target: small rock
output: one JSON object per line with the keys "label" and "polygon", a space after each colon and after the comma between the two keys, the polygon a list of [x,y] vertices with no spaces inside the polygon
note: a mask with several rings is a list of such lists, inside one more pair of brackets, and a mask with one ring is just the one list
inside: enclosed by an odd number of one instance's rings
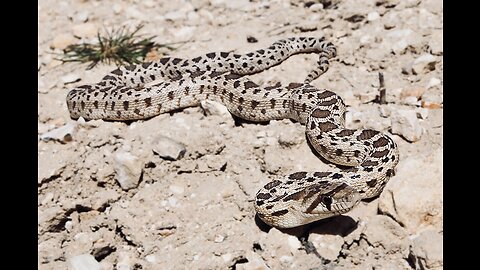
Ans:
{"label": "small rock", "polygon": [[408,96],[406,97],[402,100],[402,104],[416,106],[421,106],[421,103],[416,97],[412,96]]}
{"label": "small rock", "polygon": [[362,103],[367,103],[372,101],[375,100],[378,93],[374,92],[375,91],[371,91],[369,92],[361,93],[359,94],[359,98]]}
{"label": "small rock", "polygon": [[417,118],[425,120],[428,116],[429,110],[425,108],[418,108],[415,110],[417,114]]}
{"label": "small rock", "polygon": [[91,254],[83,254],[82,255],[78,255],[74,257],[69,260],[69,265],[71,270],[100,270],[102,269],[100,265]]}
{"label": "small rock", "polygon": [[173,161],[183,158],[186,152],[186,149],[184,145],[168,137],[160,135],[153,140],[153,144],[152,151],[163,159]]}
{"label": "small rock", "polygon": [[430,37],[428,41],[428,47],[430,48],[430,52],[431,54],[440,56],[443,55],[443,31],[434,31],[432,35]]}
{"label": "small rock", "polygon": [[[443,150],[440,148],[425,154],[407,157],[402,159],[398,165],[396,175],[390,180],[381,194],[379,200],[379,211],[398,220],[410,234],[416,233],[424,228],[433,226],[439,232],[443,227]],[[433,121],[435,110],[429,113],[429,122]],[[442,114],[438,114],[438,118],[442,121]],[[417,168],[422,168],[421,172]]]}
{"label": "small rock", "polygon": [[76,14],[73,18],[74,22],[80,23],[84,23],[84,22],[88,21],[89,14],[88,11],[80,11],[80,12]]}
{"label": "small rock", "polygon": [[372,38],[373,40],[372,36],[371,36],[367,34],[365,35],[364,35],[361,37],[360,38],[359,43],[365,45],[363,44],[368,44],[372,43]]}
{"label": "small rock", "polygon": [[[39,151],[38,156],[38,169],[37,174],[38,180],[38,184],[40,184],[51,179],[54,179],[60,176],[64,171],[68,163],[66,159],[61,154],[60,157],[55,149],[49,149],[46,151]],[[55,159],[51,158],[55,155]]]}
{"label": "small rock", "polygon": [[218,115],[223,117],[229,121],[229,122],[233,120],[231,113],[228,111],[227,107],[222,104],[221,103],[209,100],[202,100],[200,104],[201,107],[204,111],[206,115]]}
{"label": "small rock", "polygon": [[285,255],[280,257],[280,262],[285,263],[291,263],[293,261],[293,257],[291,256],[287,256]]}
{"label": "small rock", "polygon": [[415,111],[411,110],[394,110],[391,114],[391,123],[392,133],[396,134],[401,135],[406,139],[411,142],[415,142],[419,140],[423,132],[423,128],[421,127],[417,117]]}
{"label": "small rock", "polygon": [[380,18],[380,16],[378,12],[374,11],[370,12],[367,15],[367,21],[374,21]]}
{"label": "small rock", "polygon": [[400,98],[403,99],[410,96],[415,98],[420,99],[422,95],[426,92],[426,89],[422,87],[415,86],[413,87],[407,87],[403,89],[402,90],[400,94]]}
{"label": "small rock", "polygon": [[391,254],[399,252],[405,257],[407,257],[409,250],[410,242],[408,238],[408,233],[397,223],[391,218],[387,216],[383,215],[377,215],[370,218],[363,233],[366,239],[372,246],[376,247],[381,246],[385,249],[387,254]]}
{"label": "small rock", "polygon": [[77,131],[77,129],[78,125],[76,121],[69,121],[68,123],[63,126],[60,127],[52,130],[41,135],[40,138],[41,140],[46,141],[52,140],[57,141],[64,143],[72,141],[74,135]]}
{"label": "small rock", "polygon": [[426,73],[430,71],[435,70],[435,65],[437,61],[435,57],[436,56],[434,56],[430,54],[424,54],[415,59],[412,66],[412,70],[413,74],[417,74]]}
{"label": "small rock", "polygon": [[412,29],[402,29],[394,30],[387,34],[385,39],[384,42],[384,46],[391,49],[395,54],[400,54],[404,52],[407,47],[416,44],[418,36],[415,33]]}
{"label": "small rock", "polygon": [[349,55],[347,56],[343,58],[342,57],[341,63],[342,63],[348,66],[353,66],[355,63],[356,58],[352,55]]}
{"label": "small rock", "polygon": [[150,255],[145,256],[145,260],[150,263],[155,263],[157,262],[156,257],[154,254],[150,254]]}
{"label": "small rock", "polygon": [[114,13],[117,14],[121,13],[123,10],[123,8],[121,4],[116,3],[115,5],[114,3],[112,10],[113,8]]}
{"label": "small rock", "polygon": [[437,93],[433,91],[429,91],[429,92],[424,93],[421,98],[423,101],[432,103],[436,103],[440,104],[443,103],[443,96],[441,93]]}
{"label": "small rock", "polygon": [[82,23],[84,24],[79,24],[72,27],[72,29],[74,36],[81,38],[91,38],[96,36],[97,34],[97,26],[93,23]]}
{"label": "small rock", "polygon": [[265,263],[261,256],[257,254],[252,251],[248,251],[247,255],[246,253],[246,258],[248,261],[247,263],[237,264],[236,265],[236,269],[243,270],[266,270],[270,269]]}
{"label": "small rock", "polygon": [[279,135],[278,138],[278,144],[284,147],[291,147],[305,142],[305,131],[303,131],[299,129],[284,129],[282,130],[281,130]]}
{"label": "small rock", "polygon": [[65,213],[65,211],[59,206],[55,205],[53,206],[48,208],[40,209],[38,211],[38,224],[42,226],[40,230],[44,232],[57,232],[62,230],[62,225],[66,218]]}
{"label": "small rock", "polygon": [[169,188],[170,190],[171,191],[176,194],[183,194],[184,192],[184,188],[180,186],[175,185],[171,185]]}
{"label": "small rock", "polygon": [[68,231],[66,232],[71,232],[71,231],[73,228],[73,222],[69,220],[69,221],[66,222],[64,226],[64,228]]}
{"label": "small rock", "polygon": [[168,20],[174,21],[182,19],[186,17],[186,12],[187,11],[179,9],[181,10],[177,10],[171,11],[165,14],[164,17],[167,21]]}
{"label": "small rock", "polygon": [[216,243],[220,243],[224,241],[225,237],[222,235],[217,235],[216,237],[215,235],[214,242]]}
{"label": "small rock", "polygon": [[230,262],[232,260],[233,256],[231,253],[227,253],[222,255],[221,254],[221,258],[222,258],[224,262]]}
{"label": "small rock", "polygon": [[443,235],[440,234],[433,230],[426,230],[417,237],[413,239],[413,245],[411,251],[412,255],[415,257],[415,261],[416,269],[424,269],[443,268]]}
{"label": "small rock", "polygon": [[123,190],[128,190],[137,187],[141,177],[143,165],[143,163],[138,157],[134,156],[127,152],[119,152],[114,155],[114,168],[116,175],[116,179],[120,185]]}
{"label": "small rock", "polygon": [[442,105],[439,103],[427,101],[421,101],[421,107],[423,108],[434,109],[438,109],[442,108]]}
{"label": "small rock", "polygon": [[293,253],[297,250],[299,250],[302,246],[302,245],[298,238],[294,236],[290,235],[289,235],[287,239],[288,244]]}
{"label": "small rock", "polygon": [[77,82],[81,80],[80,76],[76,74],[72,73],[65,75],[60,78],[61,80],[65,85],[71,83]]}
{"label": "small rock", "polygon": [[169,197],[167,200],[168,204],[172,207],[176,207],[177,205],[178,200],[177,199],[173,197]]}
{"label": "small rock", "polygon": [[318,22],[307,22],[302,25],[295,27],[295,29],[297,29],[301,32],[309,32],[317,30],[318,26]]}
{"label": "small rock", "polygon": [[51,192],[50,192],[46,194],[40,204],[42,205],[46,205],[47,203],[52,202],[53,198],[54,198],[54,194]]}
{"label": "small rock", "polygon": [[52,48],[63,50],[64,49],[68,46],[75,43],[77,39],[72,35],[71,34],[63,33],[65,34],[60,34],[55,37],[52,42],[51,45]]}
{"label": "small rock", "polygon": [[264,159],[266,171],[273,174],[278,172],[281,168],[281,162],[278,162],[282,160],[282,159],[279,155],[279,147],[275,145],[268,147],[265,148],[265,150]]}
{"label": "small rock", "polygon": [[129,270],[133,269],[133,264],[132,259],[129,253],[125,252],[119,252],[116,267],[116,269],[121,270]]}
{"label": "small rock", "polygon": [[315,12],[320,11],[324,9],[324,7],[322,3],[316,3],[312,5],[308,8],[312,11]]}
{"label": "small rock", "polygon": [[344,241],[342,237],[338,235],[331,235],[327,234],[323,235],[315,234],[310,234],[309,241],[311,241],[322,258],[333,261],[336,260],[339,255],[343,245]]}
{"label": "small rock", "polygon": [[441,84],[441,80],[437,78],[433,77],[434,78],[431,78],[426,86],[427,89],[434,87]]}

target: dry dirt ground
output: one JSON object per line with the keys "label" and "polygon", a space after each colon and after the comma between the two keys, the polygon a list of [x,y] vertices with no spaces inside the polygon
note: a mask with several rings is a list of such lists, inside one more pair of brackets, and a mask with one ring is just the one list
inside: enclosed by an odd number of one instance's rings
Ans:
{"label": "dry dirt ground", "polygon": [[[345,0],[290,1],[286,0],[228,0],[134,1],[45,0],[39,2],[38,57],[38,268],[44,269],[443,269],[443,180],[442,173],[443,141],[443,6],[441,0]],[[331,89],[340,95],[348,105],[347,123],[350,128],[373,128],[389,134],[399,145],[401,158],[395,175],[378,198],[361,204],[350,213],[294,229],[280,230],[266,226],[255,218],[253,199],[257,190],[274,177],[301,170],[328,170],[334,167],[318,158],[307,144],[303,126],[290,120],[272,121],[263,124],[247,123],[234,119],[217,104],[210,104],[135,122],[74,121],[70,119],[65,100],[68,90],[78,85],[96,82],[116,66],[103,64],[86,71],[87,64],[60,63],[51,52],[59,52],[68,44],[95,40],[96,31],[124,25],[134,26],[144,22],[143,34],[156,36],[157,43],[181,42],[176,50],[159,52],[182,58],[191,58],[213,51],[232,51],[243,53],[266,47],[278,39],[296,36],[324,36],[337,46],[339,56],[331,61],[330,70],[312,83],[317,87]],[[316,55],[295,55],[276,67],[250,77],[258,84],[267,85],[302,81],[316,61]],[[379,72],[384,73],[387,104],[381,105],[373,101],[379,89]]]}

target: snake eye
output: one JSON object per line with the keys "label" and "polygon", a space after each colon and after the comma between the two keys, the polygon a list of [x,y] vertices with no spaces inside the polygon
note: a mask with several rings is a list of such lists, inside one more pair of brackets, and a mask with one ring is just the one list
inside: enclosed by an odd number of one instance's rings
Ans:
{"label": "snake eye", "polygon": [[331,205],[333,201],[331,197],[329,196],[323,196],[321,200],[324,205],[325,205],[328,210],[331,210]]}

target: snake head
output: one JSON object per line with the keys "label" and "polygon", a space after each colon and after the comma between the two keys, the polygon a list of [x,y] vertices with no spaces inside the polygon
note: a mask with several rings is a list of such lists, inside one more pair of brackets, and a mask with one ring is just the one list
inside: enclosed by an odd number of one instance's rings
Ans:
{"label": "snake head", "polygon": [[317,216],[320,219],[342,214],[348,212],[360,202],[361,198],[360,194],[353,188],[345,183],[339,182],[321,181],[316,184],[308,187],[305,190],[305,195],[302,201],[302,205],[305,210],[305,214],[309,214]]}
{"label": "snake head", "polygon": [[313,222],[322,219],[342,214],[348,212],[360,202],[361,198],[360,194],[352,187],[342,182],[326,181],[319,181],[308,186],[302,187],[298,185],[293,189],[284,184],[278,184],[275,188],[276,192],[268,194],[267,190],[263,190],[257,194],[257,202],[255,206],[259,217],[266,223],[279,228],[290,228],[299,226]]}

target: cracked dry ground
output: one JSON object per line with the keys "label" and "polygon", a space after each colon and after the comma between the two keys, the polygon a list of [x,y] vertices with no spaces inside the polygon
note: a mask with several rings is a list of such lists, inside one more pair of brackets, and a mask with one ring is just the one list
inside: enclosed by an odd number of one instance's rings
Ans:
{"label": "cracked dry ground", "polygon": [[[92,269],[443,269],[443,188],[442,184],[443,130],[443,90],[442,1],[352,1],[242,1],[203,0],[181,1],[115,1],[45,0],[38,4],[39,23],[38,66],[38,265],[40,269],[79,269],[81,263],[90,263]],[[324,36],[337,46],[339,56],[331,62],[330,70],[312,83],[317,87],[331,89],[340,95],[348,106],[347,123],[350,128],[373,128],[389,134],[399,145],[401,158],[396,176],[392,178],[379,198],[361,204],[350,213],[294,229],[282,230],[266,227],[254,217],[253,200],[256,191],[273,177],[301,170],[328,170],[333,167],[317,157],[307,144],[303,125],[287,120],[258,124],[233,119],[219,104],[207,104],[137,122],[72,121],[69,117],[65,102],[66,92],[75,86],[96,82],[116,66],[102,65],[86,71],[87,64],[59,63],[49,52],[60,52],[63,44],[93,40],[98,29],[121,25],[134,25],[145,22],[144,33],[156,35],[159,43],[188,41],[174,51],[162,51],[176,57],[191,58],[213,51],[234,51],[240,53],[267,47],[276,40],[293,36]],[[260,85],[286,84],[301,81],[314,66],[316,55],[298,55],[269,70],[250,77]],[[382,105],[372,102],[378,90],[378,72],[384,73],[388,104]],[[186,148],[182,158],[166,158],[160,153],[167,140],[175,150]],[[119,183],[121,164],[139,178],[133,183]]]}

